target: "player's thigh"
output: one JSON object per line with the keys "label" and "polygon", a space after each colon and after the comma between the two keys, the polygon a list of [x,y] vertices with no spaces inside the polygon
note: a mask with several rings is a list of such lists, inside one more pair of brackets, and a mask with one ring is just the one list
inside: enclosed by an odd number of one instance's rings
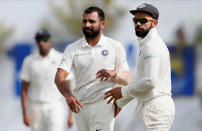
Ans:
{"label": "player's thigh", "polygon": [[63,104],[64,103],[59,103],[51,105],[49,108],[47,108],[46,117],[47,127],[48,129],[46,130],[51,131],[64,131],[64,129],[65,125],[64,125],[66,120],[67,120],[68,117],[65,114],[65,108]]}
{"label": "player's thigh", "polygon": [[44,117],[43,114],[42,109],[42,105],[40,104],[33,103],[29,103],[28,106],[28,115],[30,118],[32,124],[31,126],[31,130],[34,131],[40,131],[46,129],[44,128],[44,124],[43,117]]}
{"label": "player's thigh", "polygon": [[87,122],[86,117],[85,119],[83,112],[84,114],[85,107],[82,108],[84,109],[80,109],[82,110],[78,113],[73,113],[73,114],[75,121],[77,129],[77,131],[89,131]]}
{"label": "player's thigh", "polygon": [[98,123],[98,122],[94,124],[94,125],[90,127],[90,131],[113,131],[114,125],[114,121],[110,121],[109,123],[105,122],[102,122]]}
{"label": "player's thigh", "polygon": [[89,125],[90,131],[113,131],[114,123],[114,108],[113,104],[107,104],[107,102],[105,101],[101,101],[97,103],[91,107],[89,111],[91,112],[89,116],[90,122],[89,120]]}
{"label": "player's thigh", "polygon": [[143,121],[144,126],[146,131],[167,131],[171,128],[174,118],[174,110],[175,110],[173,105],[168,103],[158,103],[152,104],[144,108],[142,114],[141,112],[141,117]]}

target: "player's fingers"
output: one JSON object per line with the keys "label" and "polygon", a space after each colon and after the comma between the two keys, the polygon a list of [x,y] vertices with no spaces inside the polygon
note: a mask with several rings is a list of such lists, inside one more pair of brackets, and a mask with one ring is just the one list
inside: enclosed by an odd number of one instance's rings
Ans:
{"label": "player's fingers", "polygon": [[97,75],[105,73],[103,71],[103,70],[104,69],[100,70],[95,74]]}
{"label": "player's fingers", "polygon": [[68,104],[70,109],[71,109],[72,113],[73,111],[74,113],[73,108],[72,104]]}
{"label": "player's fingers", "polygon": [[78,99],[77,100],[76,98],[76,102],[82,109],[83,105]]}
{"label": "player's fingers", "polygon": [[110,91],[105,92],[105,95],[112,94],[112,92],[111,94],[112,90],[108,90]]}
{"label": "player's fingers", "polygon": [[80,112],[80,108],[78,104],[75,106],[75,110],[78,112],[76,113]]}
{"label": "player's fingers", "polygon": [[117,106],[117,100],[114,100],[113,103],[113,105]]}
{"label": "player's fingers", "polygon": [[100,81],[104,81],[102,80],[106,77],[102,77],[101,76]]}
{"label": "player's fingers", "polygon": [[100,74],[101,70],[99,70],[96,74],[96,75]]}
{"label": "player's fingers", "polygon": [[105,81],[107,81],[109,77],[110,76],[106,76],[104,80]]}
{"label": "player's fingers", "polygon": [[111,97],[109,101],[106,103],[108,104],[115,98]]}
{"label": "player's fingers", "polygon": [[73,112],[78,113],[76,108],[76,104],[77,105],[75,100],[73,100],[71,104],[71,108]]}
{"label": "player's fingers", "polygon": [[111,94],[107,94],[104,98],[104,100],[112,96]]}
{"label": "player's fingers", "polygon": [[103,77],[103,74],[99,73],[101,74],[96,75],[96,77],[97,79]]}
{"label": "player's fingers", "polygon": [[[118,116],[117,115],[117,105],[115,103],[114,108],[114,117]],[[113,103],[114,103],[114,102],[113,101]]]}

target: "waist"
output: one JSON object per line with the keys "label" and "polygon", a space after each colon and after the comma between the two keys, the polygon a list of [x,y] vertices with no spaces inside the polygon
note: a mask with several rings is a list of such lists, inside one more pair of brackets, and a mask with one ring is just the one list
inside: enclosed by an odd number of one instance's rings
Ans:
{"label": "waist", "polygon": [[111,83],[100,84],[90,87],[83,87],[83,90],[82,88],[79,90],[74,90],[74,95],[83,103],[92,103],[100,100],[104,100],[104,93],[113,88],[114,88],[114,83],[110,82]]}
{"label": "waist", "polygon": [[144,106],[145,108],[146,106],[158,103],[164,103],[162,102],[166,103],[165,102],[171,103],[170,102],[172,99],[170,95],[162,95],[164,96],[160,96],[146,101],[138,101],[138,104],[134,113],[134,116],[137,117],[138,117]]}
{"label": "waist", "polygon": [[149,91],[149,92],[142,96],[138,96],[136,97],[139,103],[140,102],[145,102],[153,99],[156,98],[163,96],[171,96],[172,95],[170,91],[160,91],[153,89]]}
{"label": "waist", "polygon": [[56,103],[54,104],[59,104],[63,103],[63,100],[61,99],[47,100],[46,100],[32,99],[28,98],[28,102],[32,104],[51,104]]}

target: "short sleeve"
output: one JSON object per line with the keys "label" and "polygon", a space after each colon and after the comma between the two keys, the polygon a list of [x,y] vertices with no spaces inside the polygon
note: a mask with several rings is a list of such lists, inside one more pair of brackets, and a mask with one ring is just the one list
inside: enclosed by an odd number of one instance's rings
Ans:
{"label": "short sleeve", "polygon": [[124,71],[129,70],[128,63],[127,64],[126,54],[124,49],[122,45],[120,44],[122,43],[118,43],[118,45],[116,49],[116,54],[115,63],[115,67],[118,72],[120,71]]}
{"label": "short sleeve", "polygon": [[71,72],[71,70],[73,63],[73,55],[70,44],[65,50],[63,54],[62,58],[59,64],[58,68],[61,68],[65,70],[69,73]]}
{"label": "short sleeve", "polygon": [[20,79],[28,82],[30,81],[30,57],[26,57],[24,61],[23,62],[22,68],[20,74]]}

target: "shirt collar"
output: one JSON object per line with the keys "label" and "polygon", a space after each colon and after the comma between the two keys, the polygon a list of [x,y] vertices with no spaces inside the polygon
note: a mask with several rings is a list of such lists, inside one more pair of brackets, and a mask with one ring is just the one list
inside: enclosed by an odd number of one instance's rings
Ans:
{"label": "shirt collar", "polygon": [[152,28],[147,35],[143,38],[139,37],[138,39],[139,43],[139,46],[141,46],[149,40],[153,35],[157,34],[157,32],[156,28]]}
{"label": "shirt collar", "polygon": [[[102,46],[104,42],[104,37],[106,37],[102,34],[99,41],[98,42],[94,47],[101,47]],[[82,39],[82,46],[85,47],[90,47],[90,46],[86,40],[86,38],[84,36]]]}

